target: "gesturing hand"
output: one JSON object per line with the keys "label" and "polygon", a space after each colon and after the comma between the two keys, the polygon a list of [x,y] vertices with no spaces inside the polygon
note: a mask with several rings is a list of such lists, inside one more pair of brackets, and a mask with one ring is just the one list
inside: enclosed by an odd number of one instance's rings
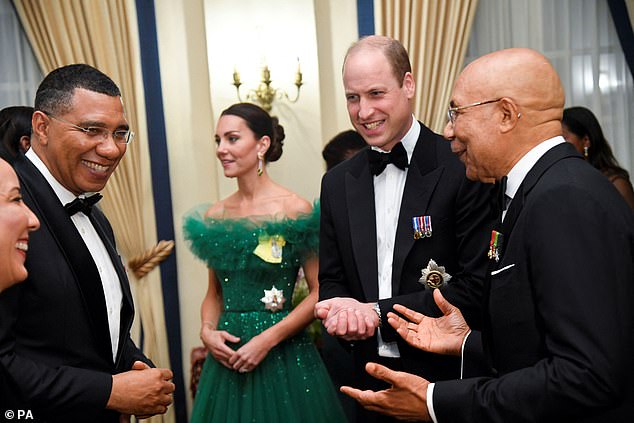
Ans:
{"label": "gesturing hand", "polygon": [[381,391],[361,390],[345,386],[341,386],[341,391],[357,401],[368,410],[378,412],[392,416],[402,420],[415,421],[431,421],[426,401],[428,381],[418,376],[403,372],[397,372],[376,363],[368,363],[365,368],[369,375],[392,384],[390,388]]}
{"label": "gesturing hand", "polygon": [[463,340],[470,330],[459,309],[455,307],[445,300],[440,291],[436,289],[433,293],[435,302],[443,313],[443,316],[436,318],[429,317],[400,305],[394,305],[394,309],[406,317],[409,321],[398,316],[394,313],[388,313],[388,322],[408,344],[425,351],[447,355],[455,355],[460,356]]}

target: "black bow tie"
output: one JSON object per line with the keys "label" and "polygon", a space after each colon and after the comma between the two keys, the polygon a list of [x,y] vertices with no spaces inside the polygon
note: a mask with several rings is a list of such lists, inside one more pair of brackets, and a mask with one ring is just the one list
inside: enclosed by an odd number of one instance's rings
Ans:
{"label": "black bow tie", "polygon": [[408,165],[408,160],[407,153],[402,143],[399,141],[389,153],[383,153],[370,149],[367,150],[370,169],[371,173],[376,176],[381,174],[388,164],[391,163],[403,171]]}
{"label": "black bow tie", "polygon": [[78,212],[82,212],[89,217],[93,206],[102,198],[101,194],[97,193],[89,197],[83,198],[79,197],[64,206],[65,209],[70,216],[72,216]]}
{"label": "black bow tie", "polygon": [[506,211],[508,203],[510,199],[505,193],[507,184],[507,176],[503,176],[500,181],[496,183],[498,191],[497,192],[497,207],[499,212]]}

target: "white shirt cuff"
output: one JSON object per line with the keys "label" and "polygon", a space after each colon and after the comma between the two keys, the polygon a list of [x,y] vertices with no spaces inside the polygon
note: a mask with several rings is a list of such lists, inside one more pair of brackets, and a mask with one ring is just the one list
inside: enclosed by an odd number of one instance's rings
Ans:
{"label": "white shirt cuff", "polygon": [[[438,423],[435,413],[433,405],[433,395],[435,383],[429,383],[427,387],[426,401],[428,410],[430,417],[434,423]],[[462,344],[461,349],[461,360],[460,379],[462,379],[463,375],[464,354],[464,350],[468,336],[471,334],[471,329],[465,337]]]}
{"label": "white shirt cuff", "polygon": [[461,348],[461,360],[460,375],[460,379],[463,379],[464,358],[464,351],[466,343],[468,337],[471,333],[471,330],[469,330],[469,331],[463,340],[463,342]]}
{"label": "white shirt cuff", "polygon": [[431,418],[434,423],[438,423],[434,410],[433,405],[433,394],[435,383],[429,383],[427,387],[426,401],[429,414]]}

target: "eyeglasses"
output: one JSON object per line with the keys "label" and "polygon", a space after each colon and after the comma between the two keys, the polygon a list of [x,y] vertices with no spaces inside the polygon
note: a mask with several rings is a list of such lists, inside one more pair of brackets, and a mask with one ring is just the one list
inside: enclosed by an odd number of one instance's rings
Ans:
{"label": "eyeglasses", "polygon": [[98,139],[101,141],[106,141],[110,134],[115,142],[115,143],[128,145],[133,140],[134,136],[134,132],[126,129],[120,129],[112,132],[105,128],[101,127],[81,127],[66,120],[44,111],[44,113],[51,118],[67,124],[80,131],[84,132],[88,137]]}
{"label": "eyeglasses", "polygon": [[454,124],[456,119],[458,115],[458,111],[473,107],[479,106],[483,105],[497,102],[503,99],[498,97],[498,99],[479,102],[474,103],[462,106],[454,107],[449,107],[447,113],[448,118],[452,125]]}

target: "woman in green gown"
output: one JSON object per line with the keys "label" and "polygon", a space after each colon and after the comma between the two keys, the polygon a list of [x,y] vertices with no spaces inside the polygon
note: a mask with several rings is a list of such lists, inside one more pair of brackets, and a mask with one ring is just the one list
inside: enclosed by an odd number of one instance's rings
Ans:
{"label": "woman in green gown", "polygon": [[[246,103],[238,103],[223,111],[216,127],[217,156],[223,166],[225,177],[237,178],[238,190],[228,197],[210,206],[199,206],[188,213],[184,220],[184,233],[194,254],[205,262],[209,269],[209,286],[201,308],[201,339],[209,352],[203,368],[190,422],[340,422],[345,420],[332,384],[317,352],[304,330],[313,319],[313,309],[317,296],[319,211],[308,202],[275,182],[268,176],[265,164],[281,157],[284,135],[283,128],[260,107]],[[291,310],[291,297],[300,265],[304,271],[310,294],[295,308]]]}

